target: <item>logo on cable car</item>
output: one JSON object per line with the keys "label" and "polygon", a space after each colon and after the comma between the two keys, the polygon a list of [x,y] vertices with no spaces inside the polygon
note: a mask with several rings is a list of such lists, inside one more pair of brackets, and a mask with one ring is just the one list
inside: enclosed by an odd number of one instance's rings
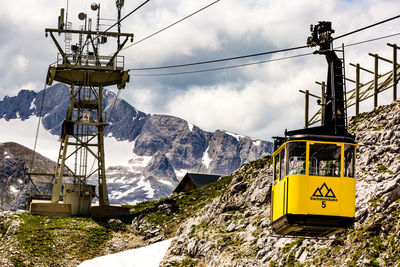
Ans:
{"label": "logo on cable car", "polygon": [[332,189],[327,186],[326,183],[323,183],[323,185],[315,190],[313,194],[310,198],[310,200],[319,200],[334,201],[338,201]]}

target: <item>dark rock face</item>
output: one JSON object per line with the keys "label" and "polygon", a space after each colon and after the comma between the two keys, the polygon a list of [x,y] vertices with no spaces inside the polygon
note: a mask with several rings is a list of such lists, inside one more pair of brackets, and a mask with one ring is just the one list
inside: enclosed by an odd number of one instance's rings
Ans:
{"label": "dark rock face", "polygon": [[32,91],[25,90],[21,90],[18,95],[19,96],[11,97],[6,96],[1,102],[0,109],[0,117],[7,120],[19,118],[23,120],[29,118],[33,111],[31,108],[31,102],[35,99],[36,93]]}
{"label": "dark rock face", "polygon": [[173,166],[170,163],[167,157],[161,152],[157,152],[153,157],[152,159],[147,165],[142,174],[142,175],[147,178],[164,179],[162,180],[172,183],[170,184],[178,183],[178,181],[175,174]]}
{"label": "dark rock face", "polygon": [[140,133],[144,124],[148,120],[149,115],[137,110],[125,101],[121,99],[115,101],[116,95],[109,91],[106,91],[104,95],[103,105],[103,109],[107,114],[107,116],[112,116],[105,118],[111,123],[105,130],[105,136],[110,134],[118,140],[127,140],[131,141],[135,140]]}
{"label": "dark rock face", "polygon": [[21,159],[8,157],[6,156],[0,155],[0,211],[7,210],[14,210],[20,207],[19,203],[24,201],[24,197],[23,192],[25,192],[27,188],[28,180],[24,173],[25,163]]}
{"label": "dark rock face", "polygon": [[[34,191],[34,189],[28,178],[28,176],[24,173],[31,161],[32,150],[15,143],[0,143],[0,211],[5,210],[11,210],[24,209],[25,205],[26,195]],[[35,158],[36,165],[32,170],[39,172],[47,172],[55,166],[55,163],[36,153]],[[51,179],[47,178],[37,179],[33,178],[38,187],[45,192],[51,187]]]}
{"label": "dark rock face", "polygon": [[189,168],[194,168],[198,167],[204,152],[206,150],[208,143],[205,133],[197,127],[193,126],[192,131],[189,128],[189,124],[184,120],[172,116],[160,115],[154,115],[148,119],[136,141],[134,150],[135,154],[148,156],[152,155],[158,151],[169,155],[171,162],[176,169]]}
{"label": "dark rock face", "polygon": [[179,181],[176,177],[173,166],[170,163],[167,157],[161,152],[157,152],[152,158],[150,162],[147,165],[142,174],[145,178],[145,181],[149,183],[154,190],[154,194],[157,199],[169,196]]}
{"label": "dark rock face", "polygon": [[240,156],[238,152],[238,140],[234,137],[225,133],[225,132],[217,130],[212,136],[210,142],[208,152],[209,158],[213,159],[210,163],[209,169],[213,170],[214,173],[221,174],[226,174],[231,172],[240,166],[241,162]]}

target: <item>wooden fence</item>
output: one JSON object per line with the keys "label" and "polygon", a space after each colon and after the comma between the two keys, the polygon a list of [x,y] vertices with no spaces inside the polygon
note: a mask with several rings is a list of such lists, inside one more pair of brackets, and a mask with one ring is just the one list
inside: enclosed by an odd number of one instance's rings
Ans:
{"label": "wooden fence", "polygon": [[[397,63],[397,52],[400,48],[395,44],[386,43],[387,45],[393,48],[393,59],[391,60],[382,57],[377,54],[368,54],[374,58],[374,70],[372,71],[362,67],[358,64],[351,64],[349,65],[355,68],[355,80],[353,80],[346,78],[346,81],[353,83],[355,88],[346,92],[345,106],[347,108],[355,106],[355,115],[359,115],[359,107],[361,102],[372,97],[374,98],[374,108],[378,107],[378,94],[392,88],[393,92],[393,101],[397,101],[397,85],[400,79],[400,64]],[[299,91],[305,94],[305,128],[306,128],[321,121],[324,116],[325,108],[325,94],[326,82],[315,82],[321,86],[321,97],[310,93],[309,90],[303,91]],[[309,119],[309,98],[312,97],[319,99],[322,107]],[[379,74],[379,64],[380,60],[392,64],[392,70],[384,74]],[[374,79],[366,83],[360,83],[360,72],[364,71],[373,75]]]}

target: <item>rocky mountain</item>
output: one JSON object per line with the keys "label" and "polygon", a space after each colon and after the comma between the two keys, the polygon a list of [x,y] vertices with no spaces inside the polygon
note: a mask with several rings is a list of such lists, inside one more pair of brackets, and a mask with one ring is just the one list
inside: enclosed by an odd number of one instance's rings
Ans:
{"label": "rocky mountain", "polygon": [[[391,105],[380,107],[369,113],[363,113],[351,119],[351,130],[356,133],[358,145],[356,176],[356,221],[354,226],[344,232],[326,239],[284,238],[275,235],[270,226],[270,199],[272,175],[271,161],[263,159],[245,165],[233,173],[231,181],[224,191],[203,208],[198,211],[180,226],[161,266],[330,266],[398,266],[400,262],[400,155],[400,101]],[[134,226],[143,223],[134,219]]]}
{"label": "rocky mountain", "polygon": [[[87,218],[37,217],[24,213],[0,212],[0,239],[6,242],[0,242],[0,266],[27,265],[75,265],[86,259],[138,246],[142,246],[165,239],[173,238],[171,244],[161,264],[163,266],[398,266],[400,262],[400,156],[400,101],[388,106],[383,106],[368,113],[363,113],[351,119],[351,130],[356,133],[359,146],[357,155],[356,178],[356,221],[353,227],[342,233],[324,239],[310,238],[293,238],[276,236],[270,227],[271,157],[266,156],[258,160],[247,163],[230,175],[222,177],[216,182],[187,193],[175,194],[168,198],[152,202],[141,203],[132,207],[133,222],[128,226],[113,219],[104,224],[100,225]],[[139,160],[131,164],[155,166],[153,161],[143,162]],[[168,162],[160,157],[161,162],[168,166]]]}
{"label": "rocky mountain", "polygon": [[[26,195],[34,191],[34,189],[25,172],[31,164],[32,160],[33,151],[19,144],[9,142],[11,143],[0,143],[0,211],[24,209],[25,205]],[[48,173],[54,169],[55,163],[35,152],[34,167],[31,172],[37,172]],[[51,177],[32,177],[32,178],[41,191],[46,192],[51,186]]]}
{"label": "rocky mountain", "polygon": [[[214,132],[208,132],[179,118],[167,115],[152,115],[139,111],[122,99],[116,99],[116,95],[110,91],[105,90],[103,102],[103,110],[107,113],[109,124],[105,129],[106,143],[106,162],[113,149],[116,142],[124,142],[130,151],[125,160],[106,169],[111,203],[116,204],[125,204],[153,200],[168,196],[172,192],[178,181],[187,171],[207,173],[226,174],[230,173],[243,164],[270,153],[273,145],[269,142],[231,133],[226,131],[218,130]],[[64,84],[56,84],[45,91],[35,92],[22,89],[17,96],[4,98],[0,103],[0,120],[5,120],[10,122],[27,120],[33,116],[39,116],[41,108],[43,118],[42,123],[45,129],[55,135],[59,135],[61,131],[61,124],[65,117],[65,113],[69,103],[69,90]],[[107,147],[107,141],[112,142],[111,146]],[[58,152],[58,145],[53,147]],[[27,146],[32,144],[22,143]]]}

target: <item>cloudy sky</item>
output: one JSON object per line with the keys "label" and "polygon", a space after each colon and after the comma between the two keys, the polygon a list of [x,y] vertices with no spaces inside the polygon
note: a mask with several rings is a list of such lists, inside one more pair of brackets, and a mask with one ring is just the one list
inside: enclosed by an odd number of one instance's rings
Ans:
{"label": "cloudy sky", "polygon": [[[234,132],[268,140],[275,135],[281,135],[285,128],[292,129],[304,127],[304,96],[298,91],[307,89],[316,94],[320,94],[320,88],[314,82],[325,80],[327,65],[323,56],[312,55],[237,68],[188,74],[156,76],[161,74],[210,69],[281,58],[313,52],[313,47],[295,51],[226,62],[189,67],[159,70],[131,71],[131,80],[120,96],[138,109],[147,113],[168,114],[180,117],[206,130],[224,129]],[[231,57],[305,45],[309,32],[309,25],[322,20],[332,21],[337,36],[400,14],[398,0],[257,0],[221,0],[215,4],[169,29],[123,51],[126,68],[138,68],[171,65]],[[66,6],[68,0],[23,0],[9,1],[1,0],[0,19],[0,97],[16,95],[20,89],[42,90],[48,65],[56,60],[57,50],[50,38],[45,38],[44,28],[56,28],[59,9]],[[215,0],[151,0],[147,4],[123,21],[122,31],[134,33],[137,41],[213,2]],[[349,78],[354,78],[354,69],[348,63],[361,63],[365,68],[373,69],[373,58],[367,54],[373,52],[391,59],[392,50],[386,43],[399,43],[400,35],[393,37],[346,48],[346,73]],[[338,40],[334,45],[349,44],[392,34],[400,33],[400,18],[387,23]],[[69,0],[69,19],[75,29],[81,24],[77,17],[78,12],[84,12],[94,19],[96,15],[90,8],[91,0]],[[115,0],[100,0],[101,18],[116,19]],[[138,0],[127,0],[121,14],[127,14],[143,2]],[[382,73],[391,69],[390,64],[382,62],[379,67]],[[390,93],[382,97],[381,103],[390,103]],[[363,83],[372,79],[371,74],[362,74]],[[110,53],[110,44],[102,49],[103,54]],[[362,109],[370,109],[369,104],[363,104]],[[103,20],[104,25],[113,22],[108,20]],[[317,104],[312,100],[313,111]],[[348,89],[352,88],[353,84],[348,84]]]}

